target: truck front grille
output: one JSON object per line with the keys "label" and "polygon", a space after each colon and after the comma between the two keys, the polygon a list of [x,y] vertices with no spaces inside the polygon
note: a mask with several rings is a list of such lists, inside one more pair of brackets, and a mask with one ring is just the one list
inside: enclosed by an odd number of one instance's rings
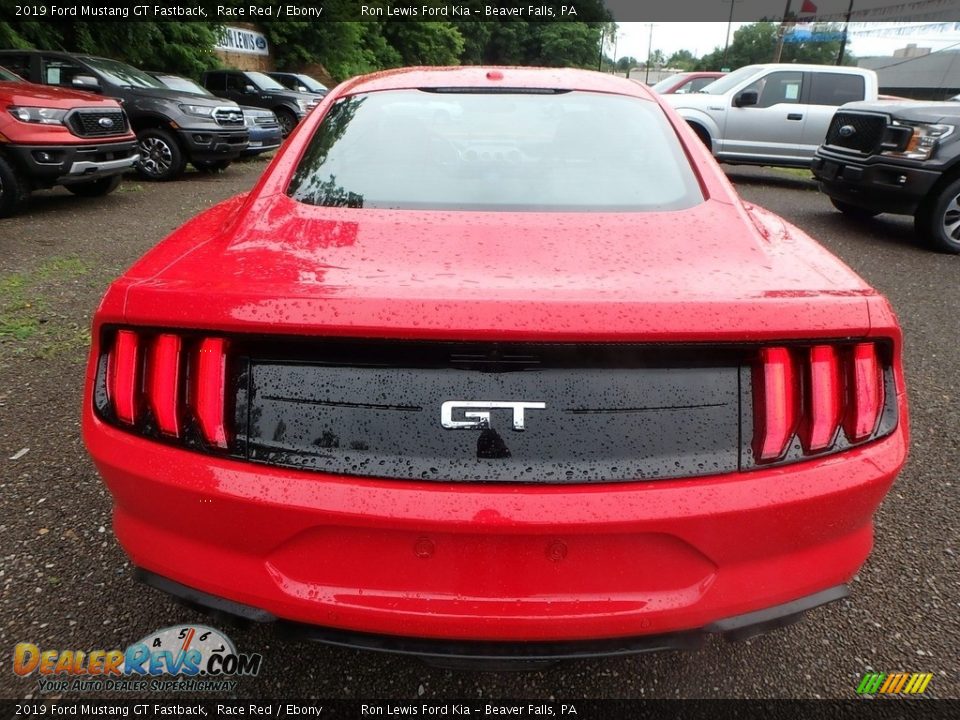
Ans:
{"label": "truck front grille", "polygon": [[74,134],[83,137],[101,137],[122,135],[126,134],[129,130],[126,114],[121,110],[78,109],[73,111],[68,117],[68,126]]}
{"label": "truck front grille", "polygon": [[887,125],[887,117],[883,115],[845,111],[837,111],[834,116],[827,133],[826,144],[834,147],[865,154],[870,154],[878,150],[883,140]]}
{"label": "truck front grille", "polygon": [[243,127],[245,124],[243,113],[239,108],[220,107],[215,109],[213,116],[218,124],[225,127]]}

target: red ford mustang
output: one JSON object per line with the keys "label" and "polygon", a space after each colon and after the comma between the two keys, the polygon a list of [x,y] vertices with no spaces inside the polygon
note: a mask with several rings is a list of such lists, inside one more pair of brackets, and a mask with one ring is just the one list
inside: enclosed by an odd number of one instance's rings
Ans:
{"label": "red ford mustang", "polygon": [[908,436],[899,329],[887,300],[796,227],[740,200],[696,135],[648,90],[630,81],[574,70],[457,68],[398,70],[355,79],[337,87],[299,128],[252,191],[202,213],[159,244],[110,287],[95,317],[83,417],[86,444],[114,498],[114,530],[144,581],[197,605],[284,626],[328,642],[428,655],[495,658],[541,658],[694,646],[709,632],[741,638],[794,620],[806,610],[840,598],[872,548],[872,516],[905,460]]}

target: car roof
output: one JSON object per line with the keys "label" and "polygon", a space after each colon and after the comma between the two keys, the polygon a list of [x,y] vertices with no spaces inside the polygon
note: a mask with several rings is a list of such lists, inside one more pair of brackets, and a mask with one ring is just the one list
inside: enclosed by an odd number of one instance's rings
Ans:
{"label": "car roof", "polygon": [[492,91],[503,89],[581,90],[626,95],[654,100],[649,90],[635,82],[609,74],[579,69],[484,66],[458,66],[454,67],[413,67],[382,71],[348,80],[339,90],[339,94],[349,94],[398,89],[431,88],[488,88]]}
{"label": "car roof", "polygon": [[785,63],[763,63],[748,66],[764,69],[778,69],[802,71],[822,71],[853,74],[862,74],[868,69],[855,66],[841,66],[817,64]]}

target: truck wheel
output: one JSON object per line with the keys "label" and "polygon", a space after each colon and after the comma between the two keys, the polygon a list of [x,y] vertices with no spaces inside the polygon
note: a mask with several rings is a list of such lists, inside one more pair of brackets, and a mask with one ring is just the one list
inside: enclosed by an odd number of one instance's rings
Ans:
{"label": "truck wheel", "polygon": [[139,173],[148,179],[160,181],[167,181],[175,179],[183,173],[186,163],[186,159],[172,134],[162,129],[148,129],[137,134],[140,153],[140,159],[136,166]]}
{"label": "truck wheel", "polygon": [[72,183],[65,186],[67,190],[76,195],[82,197],[97,197],[104,196],[114,191],[120,185],[122,177],[119,175],[109,177],[80,183]]}
{"label": "truck wheel", "polygon": [[695,123],[689,123],[691,128],[693,129],[695,133],[708,150],[712,150],[712,141],[708,132],[701,126]]}
{"label": "truck wheel", "polygon": [[274,112],[276,115],[281,128],[282,135],[285,139],[294,129],[298,122],[297,117],[290,110],[283,108],[277,108]]}
{"label": "truck wheel", "polygon": [[12,215],[29,193],[29,187],[23,180],[15,168],[0,156],[0,218]]}
{"label": "truck wheel", "polygon": [[915,230],[921,239],[927,241],[934,250],[947,253],[960,254],[960,180],[955,180],[942,189],[938,194],[926,202],[922,203],[915,216]]}
{"label": "truck wheel", "polygon": [[865,220],[872,218],[881,213],[881,211],[867,209],[838,200],[831,197],[830,201],[834,207],[845,215],[852,218]]}
{"label": "truck wheel", "polygon": [[194,166],[200,171],[206,173],[216,173],[224,171],[231,164],[231,160],[217,160],[213,161],[197,161],[193,162]]}

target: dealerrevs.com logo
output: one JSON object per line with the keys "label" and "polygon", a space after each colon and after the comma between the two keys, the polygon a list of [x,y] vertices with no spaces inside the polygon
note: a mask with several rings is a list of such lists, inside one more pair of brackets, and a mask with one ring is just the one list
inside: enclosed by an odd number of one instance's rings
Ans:
{"label": "dealerrevs.com logo", "polygon": [[32,643],[19,643],[14,647],[13,668],[15,674],[25,677],[37,673],[39,692],[99,692],[103,691],[142,692],[200,691],[227,692],[235,690],[238,683],[237,677],[256,676],[260,671],[262,656],[257,653],[238,653],[234,644],[225,634],[213,628],[200,625],[185,625],[163,628],[128,646],[126,650],[112,649],[75,650],[43,649]]}

